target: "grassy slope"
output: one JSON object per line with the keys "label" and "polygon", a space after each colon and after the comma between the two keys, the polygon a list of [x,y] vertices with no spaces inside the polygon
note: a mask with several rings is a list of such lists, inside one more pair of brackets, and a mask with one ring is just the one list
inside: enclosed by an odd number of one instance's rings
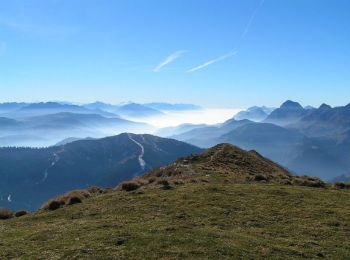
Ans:
{"label": "grassy slope", "polygon": [[0,222],[0,258],[40,258],[44,259],[75,258],[107,259],[111,258],[142,259],[181,259],[185,258],[202,259],[263,258],[261,257],[284,258],[320,257],[343,259],[350,257],[350,191],[267,184],[225,184],[222,176],[211,176],[208,183],[189,183],[176,186],[172,189],[166,190],[156,187],[129,192],[116,191],[86,200],[83,204],[71,206],[52,212],[41,212],[34,215]]}

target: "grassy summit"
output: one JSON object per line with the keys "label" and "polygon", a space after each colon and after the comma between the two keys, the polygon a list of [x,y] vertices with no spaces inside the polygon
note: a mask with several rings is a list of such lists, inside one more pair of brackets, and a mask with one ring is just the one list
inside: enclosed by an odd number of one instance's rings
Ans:
{"label": "grassy summit", "polygon": [[0,258],[28,258],[57,259],[64,258],[79,259],[84,258],[101,259],[214,259],[261,258],[265,257],[285,259],[310,257],[315,258],[321,257],[337,259],[345,259],[350,257],[350,191],[327,188],[317,188],[308,186],[322,186],[317,179],[292,177],[286,170],[252,152],[245,152],[232,146],[220,145],[201,155],[180,159],[174,164],[154,171],[141,178],[134,180],[138,189],[129,192],[121,191],[122,185],[117,190],[92,196],[81,203],[63,207],[55,211],[41,210],[34,214],[0,222]]}

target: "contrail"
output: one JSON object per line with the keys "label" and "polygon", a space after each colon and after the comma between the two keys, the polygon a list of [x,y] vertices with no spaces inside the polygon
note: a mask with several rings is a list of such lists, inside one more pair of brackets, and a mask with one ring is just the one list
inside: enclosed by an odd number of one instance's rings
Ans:
{"label": "contrail", "polygon": [[182,54],[186,52],[187,51],[182,50],[174,52],[170,55],[158,65],[153,69],[153,72],[158,72],[165,66],[171,63],[182,56]]}
{"label": "contrail", "polygon": [[261,0],[259,4],[253,11],[252,15],[250,16],[248,21],[242,33],[239,38],[235,48],[233,50],[226,54],[217,58],[208,61],[202,64],[192,68],[186,72],[191,73],[204,68],[214,63],[221,61],[237,54],[240,45],[243,40],[248,33],[250,28],[254,21],[256,16],[263,5],[265,1],[266,0]]}
{"label": "contrail", "polygon": [[236,45],[235,50],[239,50],[238,49],[242,41],[248,33],[250,28],[254,21],[256,16],[257,15],[259,11],[262,7],[265,1],[266,0],[261,0],[259,4],[254,10],[248,21],[248,22],[245,27],[244,30],[241,35]]}
{"label": "contrail", "polygon": [[232,51],[228,53],[219,57],[206,62],[191,69],[187,71],[189,73],[202,69],[214,63],[221,61],[237,54],[237,51]]}

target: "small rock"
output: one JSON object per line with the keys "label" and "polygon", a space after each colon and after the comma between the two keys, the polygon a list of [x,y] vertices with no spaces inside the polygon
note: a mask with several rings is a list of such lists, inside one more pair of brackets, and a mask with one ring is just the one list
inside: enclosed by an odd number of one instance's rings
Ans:
{"label": "small rock", "polygon": [[181,219],[183,219],[187,217],[187,215],[186,214],[182,212],[183,213],[178,213],[176,214],[176,218]]}
{"label": "small rock", "polygon": [[119,246],[124,244],[125,242],[125,240],[123,239],[119,239],[115,242],[117,243],[115,244]]}

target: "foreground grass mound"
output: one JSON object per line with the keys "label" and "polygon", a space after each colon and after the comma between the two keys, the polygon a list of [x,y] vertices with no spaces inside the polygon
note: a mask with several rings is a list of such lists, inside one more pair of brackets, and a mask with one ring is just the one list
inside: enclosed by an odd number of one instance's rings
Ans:
{"label": "foreground grass mound", "polygon": [[60,206],[54,211],[48,209],[50,202],[40,210],[23,218],[13,218],[0,221],[0,259],[202,259],[284,259],[307,258],[350,259],[350,191],[326,186],[316,178],[293,176],[284,169],[254,152],[245,152],[235,147],[224,145],[219,145],[201,155],[184,158],[171,165],[151,172],[142,177],[120,185],[116,190],[106,192],[98,189],[75,191],[54,199]]}
{"label": "foreground grass mound", "polygon": [[221,176],[226,183],[236,184],[243,183],[269,183],[289,185],[295,185],[324,188],[327,185],[317,177],[301,176],[292,175],[285,169],[272,161],[265,158],[255,151],[248,152],[229,144],[220,144],[198,155],[194,155],[179,159],[174,163],[168,166],[159,168],[133,180],[119,185],[118,190],[135,190],[144,187],[153,186],[165,181],[169,183],[178,184],[189,182],[208,182],[211,176]]}
{"label": "foreground grass mound", "polygon": [[350,255],[350,192],[346,190],[325,189],[271,184],[224,184],[218,179],[210,183],[189,183],[175,186],[171,189],[163,189],[159,186],[130,192],[116,191],[87,199],[81,204],[74,205],[53,211],[41,211],[25,218],[16,218],[0,222],[0,259],[18,258],[65,259],[180,259],[219,259],[260,258],[265,257],[289,259],[311,257],[309,258],[324,257],[330,259],[348,259]]}

